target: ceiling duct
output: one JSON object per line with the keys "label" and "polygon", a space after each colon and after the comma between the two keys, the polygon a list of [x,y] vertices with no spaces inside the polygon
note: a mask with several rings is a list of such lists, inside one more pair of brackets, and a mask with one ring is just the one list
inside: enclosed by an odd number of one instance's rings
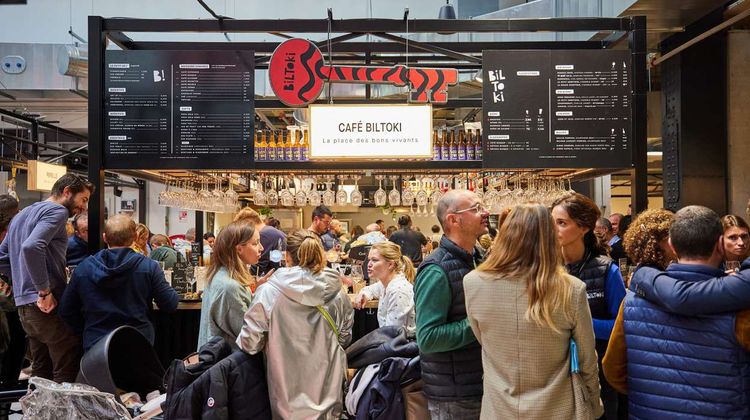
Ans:
{"label": "ceiling duct", "polygon": [[88,73],[88,52],[87,45],[80,46],[68,45],[62,45],[59,49],[57,62],[58,66],[58,70],[61,75],[86,78]]}

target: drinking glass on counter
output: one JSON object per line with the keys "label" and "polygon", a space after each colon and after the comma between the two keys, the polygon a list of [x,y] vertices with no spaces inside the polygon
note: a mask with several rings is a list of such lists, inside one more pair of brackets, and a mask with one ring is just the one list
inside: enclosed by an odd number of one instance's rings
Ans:
{"label": "drinking glass on counter", "polygon": [[725,272],[728,274],[736,273],[740,271],[740,261],[725,261]]}
{"label": "drinking glass on counter", "polygon": [[351,276],[353,293],[358,294],[365,285],[365,282],[363,274],[362,267],[357,265],[351,265]]}

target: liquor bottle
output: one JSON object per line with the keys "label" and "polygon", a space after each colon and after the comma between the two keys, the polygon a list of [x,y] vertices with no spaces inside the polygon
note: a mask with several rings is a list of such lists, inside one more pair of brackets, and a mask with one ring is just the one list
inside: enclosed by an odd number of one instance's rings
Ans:
{"label": "liquor bottle", "polygon": [[295,130],[293,135],[290,135],[291,151],[291,161],[300,161],[300,146],[301,140],[300,136],[301,134],[299,130]]}
{"label": "liquor bottle", "polygon": [[306,161],[309,160],[309,131],[305,130],[303,134],[303,140],[301,144],[300,151],[300,156],[302,161]]}
{"label": "liquor bottle", "polygon": [[278,160],[277,149],[277,145],[275,137],[275,132],[271,131],[269,131],[268,138],[269,136],[268,145],[268,160],[271,161],[276,161]]}
{"label": "liquor bottle", "polygon": [[260,141],[259,144],[258,161],[268,161],[268,146],[266,132],[262,130],[259,134]]}
{"label": "liquor bottle", "polygon": [[259,150],[260,146],[259,137],[257,132],[258,131],[254,132],[253,143],[254,158],[253,160],[257,162],[259,159]]}
{"label": "liquor bottle", "polygon": [[291,137],[288,136],[289,132],[286,130],[281,130],[281,142],[279,150],[280,150],[280,160],[287,161],[292,161],[292,152]]}
{"label": "liquor bottle", "polygon": [[456,138],[455,131],[452,131],[449,136],[450,140],[450,160],[459,160],[459,155],[458,151],[459,147],[458,143],[458,139]]}
{"label": "liquor bottle", "polygon": [[438,131],[434,129],[433,138],[433,161],[440,160],[441,160],[441,143],[439,139]]}
{"label": "liquor bottle", "polygon": [[450,142],[449,144],[447,129],[443,130],[442,134],[441,151],[441,160],[450,160]]}
{"label": "liquor bottle", "polygon": [[466,133],[467,137],[466,146],[466,154],[467,154],[466,158],[471,161],[476,160],[475,147],[475,139],[473,135],[473,132],[470,128]]}
{"label": "liquor bottle", "polygon": [[467,160],[467,144],[465,135],[463,130],[459,131],[457,146],[458,160],[462,160],[463,161]]}
{"label": "liquor bottle", "polygon": [[480,161],[483,159],[482,142],[481,130],[478,129],[477,131],[475,145],[475,158]]}

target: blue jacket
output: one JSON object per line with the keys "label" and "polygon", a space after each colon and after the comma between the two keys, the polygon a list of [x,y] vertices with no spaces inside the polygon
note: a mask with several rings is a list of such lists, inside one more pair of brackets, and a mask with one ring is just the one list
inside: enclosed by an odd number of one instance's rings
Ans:
{"label": "blue jacket", "polygon": [[169,311],[176,310],[179,298],[176,292],[166,281],[158,263],[128,248],[103,249],[90,258],[85,259],[76,269],[59,305],[59,316],[77,333],[83,335],[83,344],[85,352],[101,338],[119,326],[128,325],[135,327],[153,344],[154,329],[147,317],[154,299],[160,310]]}
{"label": "blue jacket", "polygon": [[88,246],[87,242],[75,235],[68,238],[68,243],[66,257],[66,264],[70,266],[76,266],[80,264],[83,260],[89,256],[88,250]]}
{"label": "blue jacket", "polygon": [[631,278],[630,289],[638,295],[658,304],[672,312],[684,315],[692,315],[711,314],[750,309],[750,257],[742,263],[741,270],[737,275],[728,276],[718,270],[710,280],[697,282],[692,280],[673,277],[669,272],[664,272],[651,267],[640,267],[636,270]]}
{"label": "blue jacket", "polygon": [[[750,354],[740,345],[735,335],[735,313],[726,313],[697,317],[679,316],[657,305],[662,301],[651,302],[630,291],[626,297],[623,315],[628,365],[628,383],[629,413],[632,418],[750,418]],[[670,276],[684,281],[705,282],[722,274],[721,270],[705,266],[678,264],[671,264],[667,271]],[[665,293],[659,296],[672,297],[680,292],[674,289],[671,294]]]}

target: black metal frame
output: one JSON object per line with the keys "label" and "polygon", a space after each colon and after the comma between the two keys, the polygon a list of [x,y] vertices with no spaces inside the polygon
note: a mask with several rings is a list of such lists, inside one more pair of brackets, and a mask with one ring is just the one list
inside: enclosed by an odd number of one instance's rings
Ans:
{"label": "black metal frame", "polygon": [[[515,32],[612,32],[613,36],[591,41],[507,42],[408,42],[410,47],[409,62],[432,61],[434,66],[481,70],[481,54],[484,49],[600,49],[612,47],[626,34],[633,59],[633,134],[632,203],[634,211],[639,212],[647,208],[646,99],[647,78],[646,61],[646,17],[517,19],[473,20],[408,19],[355,19],[335,20],[329,15],[329,19],[239,20],[107,19],[97,16],[89,16],[89,178],[98,187],[90,202],[90,238],[99,238],[104,215],[102,190],[104,177],[103,156],[103,76],[106,41],[110,40],[124,49],[149,50],[251,50],[257,52],[256,69],[267,68],[270,55],[281,41],[290,36],[286,33],[304,34],[341,34],[331,39],[334,61],[358,60],[365,64],[381,62],[391,64],[405,62],[406,40],[397,33],[492,33]],[[175,32],[243,33],[266,33],[279,36],[279,42],[148,42],[133,40],[126,33],[132,32],[170,33]],[[480,169],[479,164],[454,162],[384,162],[367,165],[373,169]],[[256,170],[286,169],[309,170],[331,168],[332,162],[302,162],[289,169],[289,164],[256,163]],[[446,104],[434,105],[442,108],[465,107],[482,108],[482,98],[448,100]],[[273,99],[256,99],[254,108],[286,108],[280,101]],[[403,101],[371,100],[368,88],[362,100],[337,100],[337,103],[386,103]],[[348,41],[369,34],[389,41],[374,43]],[[102,244],[93,239],[89,243],[92,251],[100,248]],[[327,40],[316,43],[322,51],[327,51]]]}

